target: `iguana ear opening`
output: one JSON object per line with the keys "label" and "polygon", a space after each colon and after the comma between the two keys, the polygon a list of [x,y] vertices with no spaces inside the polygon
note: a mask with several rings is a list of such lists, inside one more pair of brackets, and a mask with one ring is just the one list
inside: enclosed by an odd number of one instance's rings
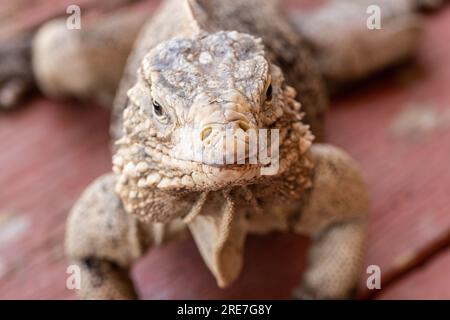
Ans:
{"label": "iguana ear opening", "polygon": [[185,0],[185,5],[188,11],[190,19],[191,19],[195,29],[197,29],[197,32],[200,33],[203,31],[210,32],[212,31],[209,25],[208,20],[208,15],[205,9],[205,0]]}

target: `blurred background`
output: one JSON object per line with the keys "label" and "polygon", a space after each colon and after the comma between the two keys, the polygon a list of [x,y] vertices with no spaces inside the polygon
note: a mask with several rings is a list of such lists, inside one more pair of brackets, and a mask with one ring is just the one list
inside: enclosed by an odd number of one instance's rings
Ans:
{"label": "blurred background", "polygon": [[[366,265],[380,265],[382,273],[382,290],[361,296],[379,299],[450,299],[450,214],[450,37],[450,5],[427,17],[425,32],[415,60],[385,72],[332,97],[331,108],[327,118],[326,140],[347,150],[360,164],[369,187],[372,203],[370,215],[368,251]],[[0,299],[73,299],[77,295],[66,288],[66,263],[63,246],[66,218],[71,207],[84,188],[96,177],[111,169],[108,131],[109,111],[93,104],[53,101],[36,94],[12,111],[0,112]],[[304,268],[307,240],[294,235],[274,234],[269,236],[250,236],[247,245],[244,270],[237,283],[225,290],[219,289],[203,262],[193,242],[189,240],[154,249],[132,271],[142,298],[151,299],[288,299],[291,291],[300,278]],[[0,0],[0,37],[35,28],[48,19],[65,14],[68,5],[77,3],[81,8],[83,17],[96,17],[119,8],[125,0],[106,1],[82,0],[63,1],[51,0]],[[285,6],[312,10],[324,1],[284,0]],[[151,13],[160,1],[148,0],[126,4]],[[366,277],[363,269],[361,287],[365,287]]]}

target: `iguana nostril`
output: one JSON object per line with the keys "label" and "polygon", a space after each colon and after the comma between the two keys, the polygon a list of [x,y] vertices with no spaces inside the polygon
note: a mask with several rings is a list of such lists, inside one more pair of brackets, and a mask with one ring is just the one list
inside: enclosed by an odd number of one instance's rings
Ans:
{"label": "iguana nostril", "polygon": [[201,140],[203,141],[207,139],[211,134],[212,133],[212,129],[211,127],[207,127],[203,129],[201,133]]}
{"label": "iguana nostril", "polygon": [[242,129],[245,132],[249,130],[250,129],[250,125],[246,122],[242,121],[238,121],[237,124],[238,128]]}
{"label": "iguana nostril", "polygon": [[239,130],[243,134],[247,133],[251,128],[250,122],[242,121],[234,121],[225,125],[208,125],[204,127],[201,131],[200,136],[200,141],[205,141],[212,136],[213,132],[219,133],[220,137],[220,131],[223,131],[223,134],[234,135],[240,135]]}

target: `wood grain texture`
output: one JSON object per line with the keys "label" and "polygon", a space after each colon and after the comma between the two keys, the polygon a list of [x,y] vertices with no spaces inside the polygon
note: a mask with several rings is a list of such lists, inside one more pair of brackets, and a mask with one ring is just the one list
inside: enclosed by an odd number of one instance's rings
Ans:
{"label": "wood grain texture", "polygon": [[[370,239],[366,264],[379,264],[384,274],[389,271],[402,255],[421,249],[450,228],[450,202],[448,198],[450,187],[450,171],[447,167],[450,160],[450,96],[450,61],[450,7],[440,13],[427,19],[427,30],[416,62],[387,73],[368,83],[350,88],[349,92],[334,99],[327,126],[328,141],[344,148],[359,161],[370,189],[372,204],[369,229]],[[67,214],[75,200],[91,180],[110,169],[110,154],[108,146],[108,112],[96,106],[57,102],[38,97],[16,111],[0,114],[0,299],[72,299],[76,295],[65,288],[66,268],[62,245]],[[133,273],[143,298],[225,298],[266,298],[288,298],[291,290],[300,277],[303,269],[307,240],[293,235],[274,234],[263,237],[250,237],[247,246],[244,271],[236,284],[225,290],[218,289],[213,278],[206,269],[192,241],[187,240],[154,250],[137,265]],[[443,253],[390,288],[383,288],[380,298],[450,298],[449,253]],[[290,0],[288,5],[297,5],[296,1]],[[361,283],[365,283],[364,274]]]}
{"label": "wood grain texture", "polygon": [[450,265],[450,249],[448,252],[433,259],[419,270],[412,273],[391,287],[387,290],[382,290],[382,292],[378,298],[385,300],[402,298],[403,299],[423,300],[438,299],[450,299],[449,289],[450,285],[450,279],[449,275]]}
{"label": "wood grain texture", "polygon": [[98,107],[92,106],[79,106],[52,102],[39,98],[15,112],[1,114],[0,121],[1,152],[0,161],[0,238],[6,238],[0,245],[0,298],[61,298],[68,295],[65,286],[65,265],[63,251],[63,240],[66,216],[76,198],[87,184],[100,173],[108,171],[110,167],[110,159],[108,147],[108,113]]}

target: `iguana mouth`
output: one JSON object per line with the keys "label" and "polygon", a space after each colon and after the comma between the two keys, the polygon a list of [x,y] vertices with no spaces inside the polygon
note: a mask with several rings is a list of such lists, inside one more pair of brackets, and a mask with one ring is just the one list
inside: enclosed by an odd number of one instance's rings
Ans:
{"label": "iguana mouth", "polygon": [[222,188],[226,186],[241,185],[245,184],[259,176],[262,165],[258,164],[227,164],[221,165],[204,163],[191,160],[179,159],[168,156],[167,154],[155,148],[131,147],[133,148],[120,148],[113,158],[113,171],[119,175],[118,183],[122,185],[135,184],[139,189],[143,190],[156,187],[163,190],[196,191],[213,190]]}

